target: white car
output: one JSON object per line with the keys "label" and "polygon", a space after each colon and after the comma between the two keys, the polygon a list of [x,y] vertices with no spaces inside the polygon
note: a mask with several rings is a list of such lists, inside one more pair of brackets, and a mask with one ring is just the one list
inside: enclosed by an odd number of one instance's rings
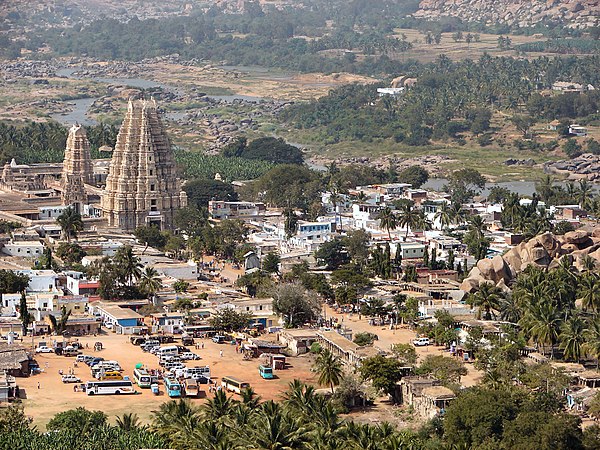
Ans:
{"label": "white car", "polygon": [[76,376],[71,374],[66,374],[68,375],[63,375],[61,379],[63,383],[81,383],[81,379]]}
{"label": "white car", "polygon": [[54,351],[53,349],[47,346],[39,346],[41,347],[37,347],[35,350],[36,353],[53,353]]}
{"label": "white car", "polygon": [[179,356],[181,360],[198,360],[202,358],[198,355],[192,352],[184,352]]}
{"label": "white car", "polygon": [[430,343],[429,338],[421,337],[414,340],[413,341],[413,345],[416,346],[428,346]]}

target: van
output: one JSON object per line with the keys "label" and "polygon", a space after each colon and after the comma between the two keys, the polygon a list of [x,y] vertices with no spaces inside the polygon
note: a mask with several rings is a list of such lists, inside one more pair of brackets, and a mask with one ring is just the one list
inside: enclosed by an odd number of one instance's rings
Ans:
{"label": "van", "polygon": [[168,363],[173,362],[181,362],[181,360],[179,357],[175,356],[167,355],[169,356],[161,357],[159,360],[159,364],[160,366],[164,366]]}
{"label": "van", "polygon": [[171,356],[177,356],[178,354],[178,347],[176,346],[163,346],[165,347],[160,347],[155,353],[158,358],[170,355]]}
{"label": "van", "polygon": [[423,337],[421,337],[414,340],[413,341],[413,345],[416,346],[426,346],[430,344],[429,338]]}
{"label": "van", "polygon": [[106,371],[102,376],[100,373],[96,375],[96,378],[102,380],[123,380],[123,377],[121,373],[117,371]]}

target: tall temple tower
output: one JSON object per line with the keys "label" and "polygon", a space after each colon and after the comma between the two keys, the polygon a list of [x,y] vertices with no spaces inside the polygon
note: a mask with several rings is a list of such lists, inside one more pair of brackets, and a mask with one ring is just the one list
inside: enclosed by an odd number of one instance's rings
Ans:
{"label": "tall temple tower", "polygon": [[92,163],[90,153],[90,145],[84,128],[77,124],[70,129],[66,144],[65,156],[61,181],[61,189],[62,187],[61,199],[63,205],[73,205],[79,213],[81,210],[81,205],[87,202],[87,196],[85,192],[84,183],[91,183],[93,180],[93,174]]}
{"label": "tall temple tower", "polygon": [[157,111],[156,101],[129,101],[127,114],[120,129],[109,169],[105,190],[102,197],[102,208],[109,226],[129,230],[144,225],[155,225],[162,229],[172,227],[175,210],[187,206],[187,198],[176,175],[176,168],[172,149],[164,127]]}

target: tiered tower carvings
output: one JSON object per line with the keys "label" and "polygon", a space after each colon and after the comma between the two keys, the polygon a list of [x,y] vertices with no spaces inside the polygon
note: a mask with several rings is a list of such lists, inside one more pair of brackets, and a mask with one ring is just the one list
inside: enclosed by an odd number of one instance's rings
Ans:
{"label": "tiered tower carvings", "polygon": [[172,227],[175,210],[187,206],[187,198],[185,192],[181,191],[181,184],[176,175],[176,168],[172,149],[158,112],[155,100],[129,101],[127,113],[119,132],[108,174],[105,191],[102,197],[102,209],[110,227],[116,227],[126,230],[132,230],[141,225],[155,225],[162,229]]}
{"label": "tiered tower carvings", "polygon": [[84,184],[93,182],[93,172],[90,151],[90,145],[84,128],[77,124],[70,129],[66,144],[65,156],[61,181],[61,199],[63,205],[73,205],[77,211],[81,211],[81,204],[85,204],[87,201]]}

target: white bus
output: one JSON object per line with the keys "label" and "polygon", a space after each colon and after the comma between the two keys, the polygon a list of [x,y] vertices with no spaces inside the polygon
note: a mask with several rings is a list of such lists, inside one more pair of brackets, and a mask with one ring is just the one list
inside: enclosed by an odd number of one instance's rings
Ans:
{"label": "white bus", "polygon": [[157,382],[157,377],[154,377],[149,374],[146,369],[140,368],[136,368],[133,373],[133,377],[135,381],[140,388],[150,388],[153,382]]}
{"label": "white bus", "polygon": [[241,395],[241,391],[251,386],[248,382],[243,382],[233,377],[223,377],[221,385],[225,390],[234,392]]}
{"label": "white bus", "polygon": [[112,380],[110,381],[88,381],[86,384],[86,391],[87,395],[107,395],[132,394],[136,393],[132,380]]}

